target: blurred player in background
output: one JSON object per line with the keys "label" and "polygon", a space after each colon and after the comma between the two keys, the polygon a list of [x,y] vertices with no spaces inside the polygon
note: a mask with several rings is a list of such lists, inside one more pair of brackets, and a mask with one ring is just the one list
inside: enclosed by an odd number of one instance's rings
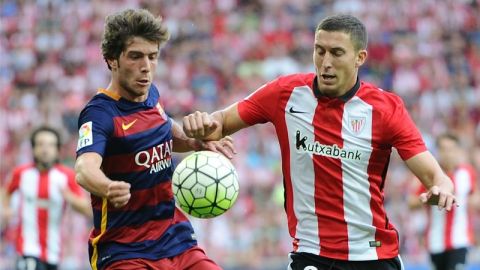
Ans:
{"label": "blurred player in background", "polygon": [[367,34],[362,22],[350,15],[338,15],[325,18],[316,28],[313,56],[316,74],[297,74],[281,77],[264,85],[245,99],[213,114],[196,112],[184,118],[184,130],[189,137],[216,140],[254,124],[271,122],[275,127],[281,148],[285,191],[285,204],[290,234],[293,239],[293,251],[290,255],[289,269],[331,269],[335,270],[364,269],[386,270],[403,268],[399,253],[399,240],[397,231],[389,221],[384,208],[383,190],[392,147],[396,148],[408,167],[420,180],[427,190],[421,197],[423,201],[450,210],[455,203],[452,184],[425,146],[420,134],[399,97],[358,79],[358,70],[367,58]]}
{"label": "blurred player in background", "polygon": [[180,126],[167,116],[160,103],[158,90],[152,83],[157,65],[160,47],[168,40],[169,34],[160,18],[156,18],[146,10],[133,10],[129,9],[106,17],[105,29],[102,42],[102,53],[111,72],[111,80],[106,89],[100,89],[79,115],[79,136],[76,166],[78,183],[92,194],[92,204],[94,216],[94,228],[91,234],[89,244],[90,260],[92,269],[169,269],[215,270],[221,268],[207,257],[202,249],[198,247],[192,226],[183,213],[176,209],[171,184],[171,178],[173,173],[172,158],[172,151],[181,152],[206,149],[223,153],[230,158],[234,150],[230,137],[223,138],[216,141],[204,142],[187,137]]}
{"label": "blurred player in background", "polygon": [[[438,152],[438,159],[441,166],[453,182],[456,199],[460,205],[449,212],[438,211],[434,208],[428,207],[428,226],[426,232],[426,244],[435,270],[458,270],[465,269],[467,252],[474,243],[473,223],[471,213],[474,207],[478,208],[473,200],[477,197],[476,186],[476,174],[474,168],[470,165],[461,157],[466,157],[460,144],[459,138],[452,134],[444,134],[437,137],[436,144]],[[411,208],[418,208],[423,205],[416,195],[409,198],[409,204]],[[417,195],[425,191],[424,187],[419,186]]]}
{"label": "blurred player in background", "polygon": [[2,221],[5,227],[14,214],[10,206],[10,198],[13,193],[18,193],[19,203],[16,233],[16,250],[19,256],[16,265],[17,270],[56,270],[60,260],[61,250],[61,223],[66,204],[68,204],[75,210],[89,218],[93,217],[89,201],[83,194],[82,190],[75,181],[75,171],[59,163],[59,153],[61,145],[59,133],[50,127],[41,127],[33,131],[30,139],[33,153],[33,163],[20,166],[14,169],[6,190],[6,195],[3,199],[3,214]]}

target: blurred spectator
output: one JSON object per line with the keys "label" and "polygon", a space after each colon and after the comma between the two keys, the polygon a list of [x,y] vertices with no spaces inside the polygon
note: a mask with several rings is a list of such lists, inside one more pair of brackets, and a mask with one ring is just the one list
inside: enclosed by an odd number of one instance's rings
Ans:
{"label": "blurred spectator", "polygon": [[[51,128],[43,126],[34,130],[31,135],[31,142],[33,162],[16,167],[12,171],[6,190],[2,195],[2,213],[0,221],[0,229],[6,228],[8,230],[10,224],[15,225],[15,246],[17,257],[14,269],[20,270],[56,270],[60,261],[60,256],[62,248],[61,229],[64,211],[67,204],[80,213],[91,219],[93,215],[86,195],[75,181],[75,172],[70,168],[59,163],[58,156],[61,146],[60,137],[57,131]],[[10,200],[14,195],[15,199]]]}
{"label": "blurred spectator", "polygon": [[[272,77],[285,73],[308,71],[312,64],[313,32],[320,19],[331,13],[342,12],[353,13],[366,23],[370,39],[368,64],[360,69],[360,77],[373,82],[388,91],[392,89],[403,97],[411,115],[427,139],[449,130],[458,134],[463,145],[467,148],[476,169],[480,168],[480,0],[384,0],[353,0],[343,1],[321,0],[213,0],[209,1],[169,0],[158,1],[136,0],[103,1],[99,0],[38,0],[34,1],[2,0],[0,6],[0,184],[4,184],[8,170],[29,159],[28,133],[43,123],[59,129],[66,141],[60,159],[72,166],[77,137],[74,125],[80,109],[96,91],[98,86],[108,84],[108,74],[98,46],[105,15],[129,7],[144,7],[164,17],[173,37],[162,51],[155,82],[161,93],[171,116],[180,117],[197,109],[211,111],[248,95],[248,90],[257,88]],[[283,256],[291,247],[283,216],[283,204],[275,200],[278,185],[282,186],[279,152],[272,129],[250,129],[235,136],[238,149],[244,149],[234,160],[239,171],[241,190],[237,205],[224,216],[206,222],[202,220],[197,223],[200,244],[205,246],[215,260],[229,269],[281,269],[287,259]],[[429,260],[417,237],[424,215],[413,214],[401,207],[408,193],[408,174],[394,156],[387,181],[393,182],[386,191],[385,202],[390,218],[399,230],[402,241],[402,255],[407,265],[425,263]],[[70,258],[63,269],[83,269],[88,267],[85,248],[86,239],[75,239],[73,247],[65,250],[64,257]],[[6,269],[6,263],[11,262],[11,240],[2,235],[0,246],[0,269]],[[480,236],[480,218],[478,213],[475,218],[476,236]],[[75,230],[87,230],[74,222]],[[471,256],[478,266],[480,256]],[[273,139],[255,140],[261,136]],[[471,254],[480,252],[478,246]]]}
{"label": "blurred spectator", "polygon": [[[434,207],[426,208],[428,218],[425,241],[434,269],[439,270],[450,270],[465,269],[468,249],[472,247],[474,243],[474,238],[472,213],[475,209],[480,209],[480,205],[476,201],[479,197],[476,185],[476,174],[469,162],[464,159],[465,155],[458,137],[452,134],[445,133],[438,136],[436,140],[436,145],[438,152],[438,161],[444,171],[448,174],[454,185],[456,199],[459,205],[449,212],[440,212]],[[419,194],[426,191],[424,187],[417,187],[417,191],[412,193],[409,197],[408,204],[412,209],[419,208],[423,206],[418,197]]]}

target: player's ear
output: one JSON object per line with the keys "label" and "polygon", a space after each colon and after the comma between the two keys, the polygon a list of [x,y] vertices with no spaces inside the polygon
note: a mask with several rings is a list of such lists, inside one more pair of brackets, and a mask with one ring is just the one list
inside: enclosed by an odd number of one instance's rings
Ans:
{"label": "player's ear", "polygon": [[365,50],[359,50],[357,53],[355,64],[356,69],[357,68],[361,66],[365,61],[367,57],[367,51]]}
{"label": "player's ear", "polygon": [[117,59],[107,59],[107,62],[108,64],[112,70],[117,68],[118,67],[118,63]]}

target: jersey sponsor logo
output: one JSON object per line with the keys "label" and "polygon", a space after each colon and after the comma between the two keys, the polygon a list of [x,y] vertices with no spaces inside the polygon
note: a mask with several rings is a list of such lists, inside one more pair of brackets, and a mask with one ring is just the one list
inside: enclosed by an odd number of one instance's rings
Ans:
{"label": "jersey sponsor logo", "polygon": [[173,144],[173,140],[165,142],[151,148],[151,149],[138,152],[135,156],[135,161],[136,165],[145,167],[150,170],[150,174],[159,172],[167,168],[170,168],[172,163],[171,160],[171,156]]}
{"label": "jersey sponsor logo", "polygon": [[369,241],[369,246],[372,247],[381,247],[381,241]]}
{"label": "jersey sponsor logo", "polygon": [[293,107],[294,106],[290,107],[289,112],[293,114],[298,113],[307,113],[303,111],[298,111],[293,108]]}
{"label": "jersey sponsor logo", "polygon": [[354,134],[358,134],[361,133],[365,125],[366,119],[366,117],[358,117],[350,116],[348,117],[349,121],[349,125],[350,131],[354,133]]}
{"label": "jersey sponsor logo", "polygon": [[132,127],[138,119],[136,119],[131,122],[127,124],[126,123],[122,123],[122,129],[125,131]]}
{"label": "jersey sponsor logo", "polygon": [[313,154],[318,155],[340,159],[361,160],[362,153],[357,150],[349,150],[340,148],[336,144],[332,145],[326,145],[322,144],[317,141],[313,143],[308,143],[308,136],[302,136],[301,132],[297,129],[296,136],[296,143],[295,143],[297,150],[302,150]]}
{"label": "jersey sponsor logo", "polygon": [[93,144],[93,139],[92,124],[92,120],[81,125],[81,126],[79,130],[79,137],[77,147],[77,151],[82,148]]}

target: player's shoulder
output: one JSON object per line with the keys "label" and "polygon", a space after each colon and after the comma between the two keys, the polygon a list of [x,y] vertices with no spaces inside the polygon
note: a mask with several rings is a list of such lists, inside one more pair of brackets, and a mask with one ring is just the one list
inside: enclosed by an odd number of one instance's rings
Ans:
{"label": "player's shoulder", "polygon": [[314,78],[315,78],[315,73],[293,73],[295,74],[291,74],[278,77],[276,80],[279,86],[286,89],[292,89],[298,87],[305,86],[312,87]]}
{"label": "player's shoulder", "polygon": [[94,107],[95,108],[104,108],[114,106],[117,100],[116,100],[110,96],[101,91],[99,91],[89,100],[85,107],[86,108]]}
{"label": "player's shoulder", "polygon": [[109,96],[101,92],[99,92],[93,96],[87,103],[82,110],[80,114],[81,116],[89,114],[93,114],[97,116],[98,117],[105,116],[112,117],[115,110],[116,102],[117,101],[113,99]]}
{"label": "player's shoulder", "polygon": [[26,171],[31,169],[35,168],[35,164],[33,163],[28,163],[20,165],[19,165],[13,168],[12,173],[13,175],[17,175],[21,174]]}
{"label": "player's shoulder", "polygon": [[387,108],[392,108],[398,106],[403,106],[403,101],[401,97],[391,91],[385,90],[369,82],[361,81],[361,85],[357,95],[359,97],[363,100],[372,105],[375,106]]}
{"label": "player's shoulder", "polygon": [[458,166],[457,171],[466,172],[470,174],[475,175],[475,168],[470,164],[466,163],[462,163]]}
{"label": "player's shoulder", "polygon": [[74,175],[75,172],[74,172],[73,168],[70,167],[60,163],[56,163],[53,168],[57,170],[62,173],[71,176],[69,175]]}

